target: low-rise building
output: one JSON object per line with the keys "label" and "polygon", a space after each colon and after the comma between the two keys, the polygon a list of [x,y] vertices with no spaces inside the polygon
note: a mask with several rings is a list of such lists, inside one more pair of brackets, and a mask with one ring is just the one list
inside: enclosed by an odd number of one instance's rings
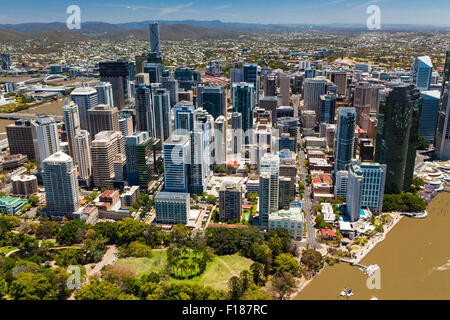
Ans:
{"label": "low-rise building", "polygon": [[5,197],[0,197],[0,212],[4,212],[9,215],[12,215],[18,213],[22,207],[28,204],[28,200],[16,197],[4,196]]}
{"label": "low-rise building", "polygon": [[130,208],[135,204],[138,199],[140,195],[140,190],[139,186],[132,186],[130,187],[125,187],[124,192],[120,197],[121,202],[121,206],[124,208]]}
{"label": "low-rise building", "polygon": [[163,192],[159,192],[155,198],[155,204],[156,216],[155,223],[160,224],[176,225],[177,224],[187,224],[190,213],[190,195],[187,193]]}
{"label": "low-rise building", "polygon": [[38,185],[36,176],[32,175],[19,175],[21,176],[16,176],[12,178],[13,194],[22,195],[30,195],[34,194],[38,192]]}
{"label": "low-rise building", "polygon": [[303,236],[304,220],[303,212],[302,211],[302,207],[300,203],[291,203],[289,210],[280,210],[269,215],[269,230],[283,229],[292,234],[293,238],[297,240],[301,240]]}

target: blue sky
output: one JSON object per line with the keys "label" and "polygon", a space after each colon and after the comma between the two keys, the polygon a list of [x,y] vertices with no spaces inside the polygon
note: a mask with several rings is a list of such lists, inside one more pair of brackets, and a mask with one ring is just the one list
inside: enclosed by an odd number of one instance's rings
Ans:
{"label": "blue sky", "polygon": [[114,23],[149,20],[181,20],[185,19],[206,20],[219,20],[227,22],[321,24],[338,22],[351,23],[365,23],[367,18],[366,10],[369,5],[374,4],[381,8],[381,23],[450,25],[450,0],[297,0],[166,0],[162,1],[154,0],[86,0],[81,1],[61,0],[20,0],[16,1],[2,1],[0,13],[0,24],[9,23],[15,24],[25,22],[62,22],[66,20],[66,8],[70,5],[80,5],[83,21],[100,21]]}

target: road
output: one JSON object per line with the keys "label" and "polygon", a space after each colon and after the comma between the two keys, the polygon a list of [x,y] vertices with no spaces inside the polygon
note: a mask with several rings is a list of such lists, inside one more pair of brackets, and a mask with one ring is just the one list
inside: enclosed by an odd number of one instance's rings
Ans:
{"label": "road", "polygon": [[307,240],[311,247],[315,249],[320,249],[320,246],[316,240],[314,225],[314,220],[311,212],[312,204],[311,198],[310,187],[306,182],[306,176],[307,174],[306,167],[303,161],[307,158],[302,147],[298,153],[300,157],[300,164],[301,168],[300,172],[301,180],[305,187],[304,199],[302,203],[304,209],[306,213]]}

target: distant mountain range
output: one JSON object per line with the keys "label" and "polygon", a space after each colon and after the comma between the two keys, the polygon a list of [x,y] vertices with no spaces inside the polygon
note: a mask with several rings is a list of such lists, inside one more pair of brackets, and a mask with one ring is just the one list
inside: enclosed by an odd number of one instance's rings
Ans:
{"label": "distant mountain range", "polygon": [[[265,24],[224,22],[217,20],[206,21],[192,20],[172,21],[162,20],[159,21],[162,40],[172,40],[191,39],[195,40],[206,39],[215,39],[236,38],[244,33],[267,32],[277,32],[314,30],[355,31],[367,31],[366,25],[361,24],[325,24],[321,25],[299,24]],[[72,41],[91,38],[104,39],[122,39],[131,38],[143,40],[148,40],[148,26],[151,21],[134,22],[115,24],[100,22],[83,22],[80,31],[69,31],[64,22],[42,23],[0,24],[0,41],[17,41],[29,39],[40,39],[47,38],[51,41],[55,40]],[[387,24],[382,26],[382,31],[450,31],[450,26],[412,25],[401,25]]]}

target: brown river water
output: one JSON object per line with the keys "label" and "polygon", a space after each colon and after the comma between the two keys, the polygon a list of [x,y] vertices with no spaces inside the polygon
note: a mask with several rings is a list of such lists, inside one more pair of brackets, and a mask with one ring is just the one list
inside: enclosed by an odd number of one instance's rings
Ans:
{"label": "brown river water", "polygon": [[351,288],[355,294],[350,299],[368,300],[375,297],[381,300],[402,299],[450,299],[450,192],[441,192],[428,205],[428,217],[424,219],[415,219],[404,217],[398,223],[388,234],[385,240],[378,244],[360,263],[364,265],[379,264],[381,273],[381,289],[368,289],[366,284],[368,277],[357,267],[342,262],[326,269],[313,280],[294,299],[312,299],[316,300],[345,299],[338,294],[345,288]]}

